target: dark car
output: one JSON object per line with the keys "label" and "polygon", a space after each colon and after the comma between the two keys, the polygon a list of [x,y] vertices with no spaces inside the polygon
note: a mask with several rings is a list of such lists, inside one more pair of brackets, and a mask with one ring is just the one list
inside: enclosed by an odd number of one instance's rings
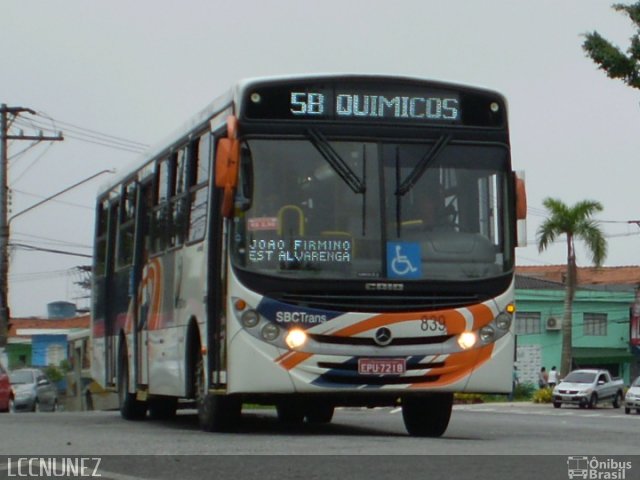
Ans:
{"label": "dark car", "polygon": [[58,408],[58,393],[56,385],[48,379],[42,370],[31,368],[16,369],[10,373],[10,378],[13,394],[13,398],[10,403],[10,408],[12,412],[26,411],[56,411]]}
{"label": "dark car", "polygon": [[10,402],[11,394],[11,385],[8,373],[0,362],[0,412],[5,412],[9,411]]}

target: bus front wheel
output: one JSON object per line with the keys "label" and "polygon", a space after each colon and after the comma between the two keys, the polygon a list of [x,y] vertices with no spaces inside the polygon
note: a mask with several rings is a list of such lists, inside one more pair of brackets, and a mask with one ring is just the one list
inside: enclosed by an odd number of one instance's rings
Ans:
{"label": "bus front wheel", "polygon": [[204,374],[204,362],[200,357],[196,369],[196,383],[195,388],[199,422],[200,426],[204,431],[213,432],[227,432],[235,430],[240,420],[242,404],[239,398],[231,396],[216,394],[208,391]]}
{"label": "bus front wheel", "polygon": [[428,437],[440,437],[447,429],[451,414],[453,402],[453,393],[445,393],[426,396],[409,396],[402,399],[402,413],[405,426],[409,434],[413,436]]}

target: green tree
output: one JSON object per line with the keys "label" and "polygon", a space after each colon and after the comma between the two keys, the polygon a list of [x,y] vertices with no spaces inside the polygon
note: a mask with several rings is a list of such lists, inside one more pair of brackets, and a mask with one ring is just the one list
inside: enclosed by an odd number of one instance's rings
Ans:
{"label": "green tree", "polygon": [[596,31],[585,35],[586,38],[582,46],[587,54],[601,69],[605,71],[610,78],[623,80],[629,86],[640,89],[640,0],[630,5],[615,4],[611,7],[617,11],[625,12],[637,27],[639,31],[629,39],[631,43],[627,51],[628,55],[604,38]]}
{"label": "green tree", "polygon": [[561,200],[546,198],[543,203],[549,214],[545,221],[539,226],[537,233],[538,249],[541,253],[560,236],[565,235],[567,244],[567,267],[566,288],[562,329],[561,371],[563,375],[568,374],[572,367],[572,323],[573,303],[577,282],[577,271],[575,241],[579,240],[583,241],[594,265],[600,266],[606,257],[607,251],[607,243],[598,223],[592,217],[595,213],[603,210],[602,205],[598,202],[590,200],[581,201],[573,206],[567,206]]}

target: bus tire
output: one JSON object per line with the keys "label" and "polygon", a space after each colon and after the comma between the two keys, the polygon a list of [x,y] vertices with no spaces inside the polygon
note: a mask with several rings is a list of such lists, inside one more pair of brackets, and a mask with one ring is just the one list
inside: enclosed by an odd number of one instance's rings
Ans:
{"label": "bus tire", "polygon": [[314,403],[308,407],[305,417],[307,422],[311,424],[325,424],[330,423],[333,417],[335,408],[334,406],[329,404],[321,403],[316,404]]}
{"label": "bus tire", "polygon": [[121,416],[125,419],[130,420],[141,420],[146,416],[147,408],[147,403],[137,400],[135,393],[128,393],[129,379],[129,371],[127,350],[124,342],[122,342],[118,373],[118,397]]}
{"label": "bus tire", "polygon": [[409,396],[402,399],[402,413],[405,427],[409,434],[413,436],[426,437],[439,437],[443,435],[448,426],[451,414],[453,402],[453,393],[444,393],[425,396]]}
{"label": "bus tire", "polygon": [[148,400],[149,417],[154,420],[167,420],[175,417],[178,403],[176,397],[160,396],[154,396]]}
{"label": "bus tire", "polygon": [[204,372],[204,359],[200,356],[197,362],[195,373],[195,382],[196,402],[198,413],[199,424],[202,430],[210,432],[228,432],[236,430],[240,420],[242,404],[240,399],[232,396],[216,394],[209,392],[206,386],[206,382]]}
{"label": "bus tire", "polygon": [[299,425],[303,423],[306,414],[305,407],[300,401],[283,401],[276,404],[276,411],[279,422],[289,425]]}

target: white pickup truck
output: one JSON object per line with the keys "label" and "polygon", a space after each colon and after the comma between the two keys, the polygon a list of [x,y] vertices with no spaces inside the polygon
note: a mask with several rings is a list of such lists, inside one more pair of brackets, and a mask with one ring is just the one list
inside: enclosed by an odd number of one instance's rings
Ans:
{"label": "white pickup truck", "polygon": [[614,408],[619,408],[624,397],[623,390],[624,385],[622,379],[613,379],[607,370],[585,369],[571,371],[553,390],[552,399],[555,408],[560,408],[562,404],[572,404],[580,406],[580,408],[594,408],[599,402],[611,402]]}

